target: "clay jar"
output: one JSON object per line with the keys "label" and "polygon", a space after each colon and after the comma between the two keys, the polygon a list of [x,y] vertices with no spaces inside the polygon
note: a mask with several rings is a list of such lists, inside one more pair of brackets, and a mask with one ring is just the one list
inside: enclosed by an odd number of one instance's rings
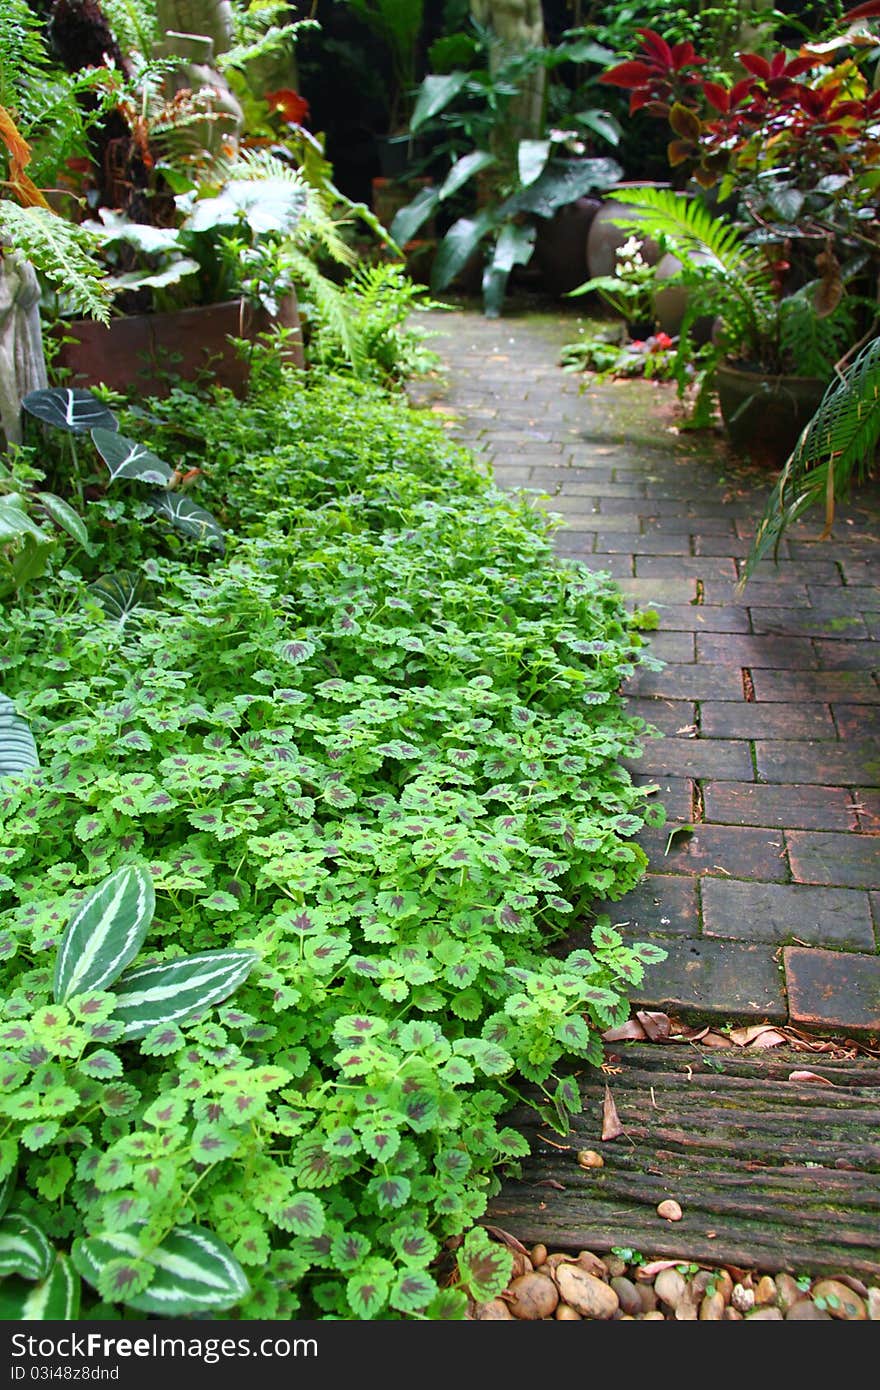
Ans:
{"label": "clay jar", "polygon": [[561,297],[582,284],[586,278],[587,257],[586,250],[590,227],[603,205],[598,197],[584,196],[558,209],[552,218],[538,220],[534,254],[534,261],[541,274],[543,285],[552,296]]}

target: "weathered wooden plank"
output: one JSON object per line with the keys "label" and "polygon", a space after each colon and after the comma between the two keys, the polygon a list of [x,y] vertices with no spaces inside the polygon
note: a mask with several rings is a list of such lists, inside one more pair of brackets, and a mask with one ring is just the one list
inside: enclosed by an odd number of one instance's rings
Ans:
{"label": "weathered wooden plank", "polygon": [[[585,1107],[564,1138],[536,1120],[534,1111],[522,1106],[509,1118],[531,1140],[531,1152],[493,1200],[485,1219],[529,1243],[541,1240],[562,1250],[636,1248],[648,1255],[791,1272],[880,1274],[880,1141],[880,1070],[871,1059],[834,1059],[828,1064],[784,1048],[773,1054],[713,1053],[711,1069],[703,1066],[693,1047],[637,1045],[620,1048],[617,1074],[585,1073],[578,1077]],[[602,1107],[607,1085],[625,1133],[610,1143],[601,1141]],[[656,1215],[656,1204],[671,1195],[683,1205],[683,1220],[672,1225]],[[601,1151],[604,1167],[584,1170],[576,1163],[580,1147]],[[787,1080],[792,1070],[808,1070],[826,1077],[833,1085]]]}

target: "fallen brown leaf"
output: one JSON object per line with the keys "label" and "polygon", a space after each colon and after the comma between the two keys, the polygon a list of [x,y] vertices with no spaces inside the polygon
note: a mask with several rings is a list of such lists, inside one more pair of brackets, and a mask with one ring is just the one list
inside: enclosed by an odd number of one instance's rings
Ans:
{"label": "fallen brown leaf", "polygon": [[649,1040],[653,1042],[667,1041],[671,1033],[671,1026],[669,1018],[665,1013],[654,1011],[637,1011],[636,1018],[643,1028]]}
{"label": "fallen brown leaf", "polygon": [[640,1279],[651,1279],[657,1274],[666,1269],[674,1268],[678,1265],[682,1263],[681,1259],[660,1259],[643,1264],[638,1267],[638,1275]]}
{"label": "fallen brown leaf", "polygon": [[630,1040],[645,1040],[646,1034],[640,1023],[635,1019],[631,1019],[621,1025],[608,1030],[602,1034],[603,1040],[607,1042]]}
{"label": "fallen brown leaf", "polygon": [[513,1250],[524,1255],[528,1255],[529,1251],[516,1237],[500,1228],[491,1225],[487,1225],[483,1228],[487,1231],[503,1244]]}
{"label": "fallen brown leaf", "polygon": [[738,1046],[747,1046],[753,1044],[762,1047],[769,1047],[781,1044],[786,1041],[785,1035],[777,1029],[768,1025],[754,1025],[746,1027],[732,1029],[729,1033],[730,1040]]}
{"label": "fallen brown leaf", "polygon": [[795,1070],[789,1074],[788,1081],[811,1082],[817,1082],[831,1086],[835,1084],[827,1078],[808,1070]]}
{"label": "fallen brown leaf", "polygon": [[730,1042],[728,1038],[721,1034],[707,1029],[701,1040],[706,1047],[724,1047],[726,1048],[730,1046]]}
{"label": "fallen brown leaf", "polygon": [[610,1089],[606,1084],[603,1106],[603,1117],[601,1137],[603,1141],[611,1141],[624,1133]]}

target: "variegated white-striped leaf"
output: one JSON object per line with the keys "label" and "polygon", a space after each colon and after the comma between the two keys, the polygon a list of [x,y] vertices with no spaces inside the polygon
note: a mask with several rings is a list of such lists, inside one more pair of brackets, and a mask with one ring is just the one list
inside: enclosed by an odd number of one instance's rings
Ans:
{"label": "variegated white-striped leaf", "polygon": [[67,926],[58,951],[53,986],[55,1002],[63,1002],[72,996],[86,991],[107,989],[133,959],[144,940],[155,910],[155,896],[151,877],[147,869],[134,865],[126,865],[104,879],[79,907]]}
{"label": "variegated white-striped leaf", "polygon": [[225,542],[223,530],[211,513],[184,495],[174,492],[154,493],[149,500],[157,514],[164,517],[179,530],[207,544],[218,548],[222,554],[225,549]]}
{"label": "variegated white-striped leaf", "polygon": [[66,431],[81,434],[99,426],[114,430],[117,426],[117,421],[111,410],[87,390],[66,388],[52,388],[33,391],[25,395],[21,403],[24,409],[43,422]]}
{"label": "variegated white-striped leaf", "polygon": [[97,1287],[102,1271],[110,1261],[130,1259],[154,1265],[155,1271],[146,1288],[126,1299],[126,1306],[138,1311],[169,1317],[178,1317],[206,1310],[230,1309],[249,1294],[249,1285],[243,1270],[228,1247],[208,1230],[192,1225],[175,1227],[157,1247],[143,1246],[138,1237],[141,1223],[124,1232],[109,1232],[73,1241],[72,1258],[78,1271],[89,1284]]}
{"label": "variegated white-striped leaf", "polygon": [[77,1319],[79,1314],[81,1283],[80,1276],[72,1266],[68,1257],[59,1252],[48,1276],[36,1285],[16,1277],[5,1278],[0,1285],[0,1320],[31,1320],[72,1321]]}
{"label": "variegated white-striped leaf", "polygon": [[0,1278],[15,1274],[29,1280],[43,1280],[48,1275],[53,1262],[54,1252],[44,1233],[32,1220],[21,1213],[8,1213],[0,1219]]}
{"label": "variegated white-striped leaf", "polygon": [[96,428],[91,430],[91,438],[108,468],[111,481],[121,478],[132,479],[143,482],[165,486],[173,476],[173,470],[165,461],[135,441],[105,428]]}
{"label": "variegated white-striped leaf", "polygon": [[120,979],[115,990],[116,997],[115,1018],[125,1024],[125,1039],[143,1038],[153,1027],[180,1022],[225,999],[244,981],[258,957],[255,952],[246,950],[220,950],[205,952],[131,970]]}
{"label": "variegated white-striped leaf", "polygon": [[38,766],[38,760],[36,746],[28,724],[16,711],[13,701],[0,693],[0,777],[24,771]]}
{"label": "variegated white-striped leaf", "polygon": [[78,513],[63,499],[51,493],[39,491],[36,495],[45,510],[54,522],[71,536],[86,550],[90,550],[90,545],[87,528]]}

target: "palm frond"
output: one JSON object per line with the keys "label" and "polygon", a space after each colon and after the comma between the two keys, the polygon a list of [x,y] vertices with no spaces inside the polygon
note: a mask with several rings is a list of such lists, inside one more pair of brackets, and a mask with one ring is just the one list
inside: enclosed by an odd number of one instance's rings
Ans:
{"label": "palm frond", "polygon": [[758,525],[739,585],[741,590],[761,560],[772,551],[775,558],[784,530],[812,506],[825,503],[825,522],[822,539],[828,536],[834,519],[835,498],[847,494],[854,480],[860,480],[871,471],[880,434],[880,335],[865,346],[839,380],[831,384],[781,472]]}

